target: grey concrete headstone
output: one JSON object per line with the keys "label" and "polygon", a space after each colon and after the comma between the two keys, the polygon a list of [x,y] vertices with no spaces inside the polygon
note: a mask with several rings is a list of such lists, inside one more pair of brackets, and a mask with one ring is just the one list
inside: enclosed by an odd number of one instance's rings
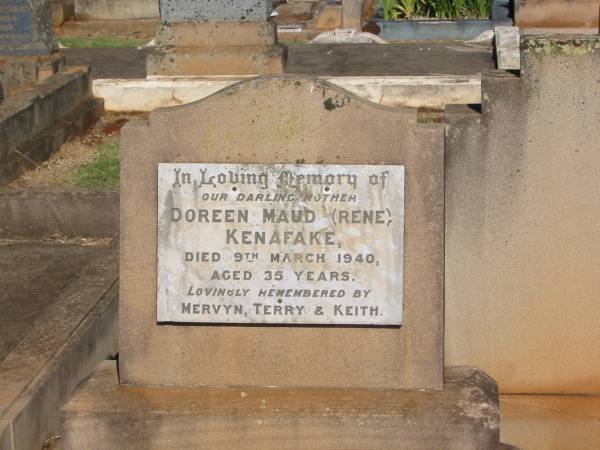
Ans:
{"label": "grey concrete headstone", "polygon": [[198,0],[159,0],[161,20],[168,22],[190,22],[213,21],[264,21],[269,18],[272,8],[272,0],[232,0],[228,1],[216,0],[196,1]]}
{"label": "grey concrete headstone", "polygon": [[51,0],[0,0],[0,55],[7,56],[24,56],[49,54],[56,50],[57,46],[53,36]]}

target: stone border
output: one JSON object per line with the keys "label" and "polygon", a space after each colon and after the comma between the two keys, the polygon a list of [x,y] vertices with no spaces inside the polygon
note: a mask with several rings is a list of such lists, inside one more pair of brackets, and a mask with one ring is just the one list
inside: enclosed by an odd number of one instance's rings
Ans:
{"label": "stone border", "polygon": [[5,185],[17,178],[20,173],[47,159],[49,155],[55,151],[71,136],[81,134],[98,119],[102,111],[102,104],[100,100],[92,98],[90,69],[86,67],[69,67],[35,86],[35,87],[13,95],[8,95],[0,110],[0,185]]}
{"label": "stone border", "polygon": [[56,235],[72,237],[77,236],[112,237],[119,233],[119,190],[115,188],[94,189],[90,188],[43,187],[37,188],[0,189],[0,196],[0,238],[22,237],[31,238],[40,238]]}
{"label": "stone border", "polygon": [[[481,102],[481,77],[459,76],[419,76],[407,77],[385,76],[366,76],[364,77],[328,77],[320,78],[373,102],[388,106],[400,106],[442,109],[448,104],[477,104]],[[247,78],[243,77],[200,77],[174,78],[153,77],[145,79],[98,79],[93,81],[93,92],[96,97],[101,98],[107,111],[135,112],[149,112],[157,108],[181,105],[202,99]]]}
{"label": "stone border", "polygon": [[491,20],[468,19],[464,20],[425,20],[375,21],[381,30],[378,36],[389,41],[420,41],[443,40],[469,40],[474,38],[487,31],[493,31],[496,26],[512,26],[512,20]]}
{"label": "stone border", "polygon": [[117,320],[118,314],[118,243],[115,239],[109,249],[104,250],[102,254],[83,269],[79,279],[67,286],[60,296],[34,323],[31,330],[0,364],[0,450],[32,449],[40,448],[44,440],[59,435],[59,420],[58,411],[78,384],[93,371],[99,362],[116,354],[118,346]]}

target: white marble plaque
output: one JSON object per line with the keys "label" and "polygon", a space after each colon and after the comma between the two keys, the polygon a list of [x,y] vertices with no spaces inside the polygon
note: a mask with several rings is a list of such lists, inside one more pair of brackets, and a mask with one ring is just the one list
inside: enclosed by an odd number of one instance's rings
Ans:
{"label": "white marble plaque", "polygon": [[404,167],[397,165],[295,165],[181,164],[158,164],[158,235],[157,322],[171,322],[398,326],[402,324],[403,301]]}

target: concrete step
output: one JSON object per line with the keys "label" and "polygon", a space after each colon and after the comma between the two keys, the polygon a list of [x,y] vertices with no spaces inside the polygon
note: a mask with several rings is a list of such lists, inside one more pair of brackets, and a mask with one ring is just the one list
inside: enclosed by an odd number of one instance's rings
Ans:
{"label": "concrete step", "polygon": [[174,388],[165,387],[153,388],[119,385],[116,363],[107,361],[101,365],[92,377],[82,385],[62,410],[62,445],[65,450],[85,449],[90,450],[146,448],[175,449],[242,449],[246,450],[327,449],[428,450],[432,449],[463,450],[496,449],[499,442],[499,421],[498,394],[495,382],[481,371],[465,366],[447,368],[443,390],[409,390],[377,389],[233,387]]}

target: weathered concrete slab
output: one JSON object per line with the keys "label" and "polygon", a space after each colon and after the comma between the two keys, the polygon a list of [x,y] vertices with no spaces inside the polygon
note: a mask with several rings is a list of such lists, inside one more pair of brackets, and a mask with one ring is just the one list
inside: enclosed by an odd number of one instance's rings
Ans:
{"label": "weathered concrete slab", "polygon": [[495,69],[491,48],[484,46],[469,46],[462,43],[443,44],[439,43],[412,43],[408,44],[360,44],[331,44],[290,46],[288,54],[287,73],[335,77],[342,76],[477,76],[484,72]]}
{"label": "weathered concrete slab", "polygon": [[56,235],[73,237],[80,236],[113,237],[119,233],[119,193],[117,189],[101,189],[49,187],[42,188],[10,189],[0,190],[0,237],[5,238],[21,237],[32,238],[42,238]]}
{"label": "weathered concrete slab", "polygon": [[498,395],[494,381],[477,369],[465,367],[447,367],[443,391],[417,391],[350,389],[213,388],[140,388],[119,385],[115,362],[104,362],[91,379],[82,386],[62,409],[62,448],[67,450],[84,448],[88,450],[142,448],[178,449],[185,448],[208,449],[220,448],[252,450],[285,449],[329,450],[355,448],[385,450],[411,450],[440,448],[462,450],[495,449],[498,445],[499,421]]}
{"label": "weathered concrete slab", "polygon": [[0,281],[0,362],[14,348],[30,329],[33,322],[58,299],[60,292],[80,275],[81,269],[97,256],[102,247],[94,246],[84,246],[73,243],[42,242],[36,241],[6,241],[0,244],[0,268],[3,275]]}
{"label": "weathered concrete slab", "polygon": [[172,22],[220,22],[231,21],[235,22],[252,21],[264,21],[269,18],[272,8],[272,4],[271,0],[237,0],[233,2],[196,1],[192,0],[159,0],[161,21]]}
{"label": "weathered concrete slab", "polygon": [[[377,106],[324,82],[299,77],[258,78],[241,83],[194,104],[152,112],[149,122],[131,122],[122,129],[122,178],[129,181],[121,185],[121,320],[120,377],[123,384],[196,386],[203,385],[320,386],[401,388],[442,388],[442,340],[443,176],[443,125],[417,123],[417,110]],[[156,324],[156,299],[157,171],[159,162],[217,163],[402,164],[406,171],[405,224],[404,293],[404,322],[401,328],[178,326]]]}
{"label": "weathered concrete slab", "polygon": [[[346,44],[330,45],[289,45],[287,51],[287,72],[322,77],[458,77],[479,78],[483,72],[496,69],[491,46],[469,46],[461,43],[443,44],[409,43],[411,44],[372,44],[350,45]],[[69,64],[91,66],[93,79],[141,79],[146,77],[144,58],[144,50],[130,49],[62,49]],[[73,27],[79,27],[81,35],[94,34],[103,26],[117,34],[121,32],[110,23],[96,21],[92,29],[86,29],[90,22],[67,22],[62,28],[69,27],[69,34],[74,32]],[[131,26],[127,34],[136,31],[146,33],[146,28],[140,24],[146,21],[121,21]],[[280,35],[280,39],[288,39]],[[158,23],[152,25],[157,28]]]}
{"label": "weathered concrete slab", "polygon": [[75,14],[78,20],[131,20],[159,18],[159,4],[158,0],[75,0]]}
{"label": "weathered concrete slab", "polygon": [[[456,76],[374,77],[335,77],[323,79],[358,96],[378,104],[389,106],[404,106],[418,108],[442,109],[448,104],[479,104],[481,100],[481,82],[479,77]],[[179,78],[157,77],[144,79],[98,79],[93,81],[93,92],[95,97],[102,98],[106,111],[142,111],[149,112],[160,107],[176,106],[193,102],[204,98],[243,80],[239,77],[201,77]]]}
{"label": "weathered concrete slab", "polygon": [[99,361],[115,355],[117,348],[117,278],[118,252],[114,245],[102,253],[82,270],[81,276],[67,287],[59,296],[30,326],[30,330],[0,363],[0,442],[2,450],[27,450],[40,448],[45,439],[59,434],[59,416],[57,412],[76,386],[95,369]]}
{"label": "weathered concrete slab", "polygon": [[273,46],[276,42],[276,30],[273,24],[266,21],[256,22],[201,22],[163,23],[156,33],[156,46],[197,47],[207,47],[211,48],[227,46]]}
{"label": "weathered concrete slab", "polygon": [[146,55],[146,69],[148,76],[183,76],[256,75],[279,74],[285,72],[286,48],[280,45],[246,46],[234,45],[236,46],[194,47],[157,47],[149,49]]}
{"label": "weathered concrete slab", "polygon": [[521,78],[504,73],[495,73],[483,78],[483,114],[458,114],[453,117],[447,110],[446,246],[446,361],[451,364],[471,364],[482,368],[498,380],[501,391],[516,393],[600,393],[600,346],[589,344],[600,341],[598,287],[600,276],[600,196],[598,178],[600,171],[600,97],[599,93],[600,45],[598,36],[543,36],[525,38],[523,44]]}
{"label": "weathered concrete slab", "polygon": [[500,70],[520,70],[520,39],[519,28],[517,27],[500,26],[495,28],[495,43],[497,67]]}

